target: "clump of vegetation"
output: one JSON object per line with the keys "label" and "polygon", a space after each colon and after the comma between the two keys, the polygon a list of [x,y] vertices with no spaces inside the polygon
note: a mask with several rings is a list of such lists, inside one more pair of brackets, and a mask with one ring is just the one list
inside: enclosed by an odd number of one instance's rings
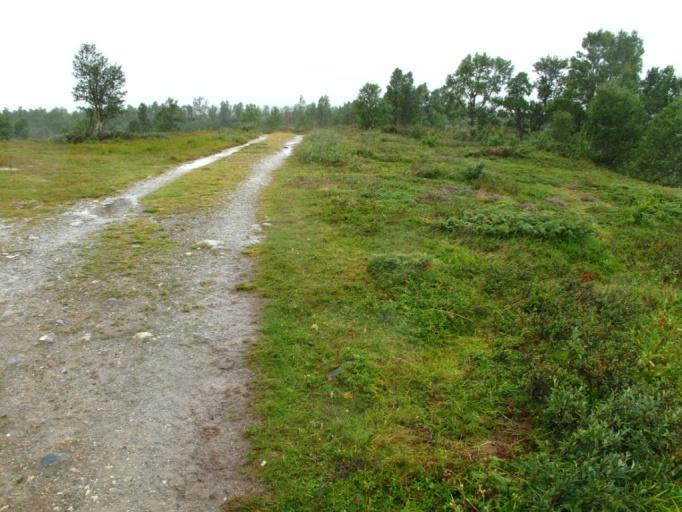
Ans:
{"label": "clump of vegetation", "polygon": [[467,181],[476,181],[481,179],[485,174],[485,167],[483,163],[478,163],[467,168],[464,174],[464,179]]}
{"label": "clump of vegetation", "polygon": [[500,238],[525,237],[552,240],[579,240],[585,238],[590,232],[589,227],[582,221],[565,215],[559,216],[554,216],[546,214],[531,214],[527,212],[498,208],[482,208],[474,210],[464,210],[457,216],[448,218],[441,224],[445,230],[461,234],[468,234]]}
{"label": "clump of vegetation", "polygon": [[431,261],[425,257],[395,256],[386,256],[371,258],[367,268],[369,273],[381,286],[386,288],[411,282],[420,278],[427,269],[431,268]]}
{"label": "clump of vegetation", "polygon": [[339,144],[339,138],[337,132],[330,130],[321,130],[315,132],[305,139],[297,152],[297,157],[301,162],[319,164],[323,165],[338,166],[349,164],[353,160],[354,154]]}
{"label": "clump of vegetation", "polygon": [[631,174],[644,176],[648,179],[675,186],[682,186],[682,97],[662,109],[649,123],[639,144],[636,161],[630,164],[629,169]]}

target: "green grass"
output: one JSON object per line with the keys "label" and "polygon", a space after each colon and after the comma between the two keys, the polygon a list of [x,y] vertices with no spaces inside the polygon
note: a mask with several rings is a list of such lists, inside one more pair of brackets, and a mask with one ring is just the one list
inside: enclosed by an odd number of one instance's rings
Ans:
{"label": "green grass", "polygon": [[[680,374],[682,327],[682,191],[635,181],[591,164],[531,150],[501,158],[496,152],[440,139],[427,145],[410,138],[371,132],[327,131],[311,133],[278,175],[266,195],[264,213],[275,222],[266,241],[253,251],[259,262],[256,291],[265,297],[262,340],[253,348],[252,365],[258,375],[256,410],[260,422],[250,433],[254,449],[251,468],[266,482],[264,495],[229,503],[227,510],[353,511],[518,510],[664,510],[682,506],[679,484]],[[470,170],[483,163],[482,173]]]}
{"label": "green grass", "polygon": [[157,216],[166,216],[181,213],[194,213],[215,207],[220,200],[224,199],[225,192],[231,190],[244,179],[255,162],[267,155],[276,152],[293,136],[289,133],[273,133],[263,142],[247,147],[226,159],[220,160],[208,166],[192,172],[160,189],[144,199],[143,206],[148,213],[153,213]]}
{"label": "green grass", "polygon": [[48,141],[31,140],[25,141],[0,141],[0,166],[16,169],[15,171],[0,171],[0,218],[28,218],[47,213],[81,199],[102,197],[113,193],[136,181],[151,175],[156,175],[180,163],[225,149],[247,141],[255,136],[253,132],[233,131],[224,131],[169,135],[165,137],[87,142],[79,144],[71,144]]}

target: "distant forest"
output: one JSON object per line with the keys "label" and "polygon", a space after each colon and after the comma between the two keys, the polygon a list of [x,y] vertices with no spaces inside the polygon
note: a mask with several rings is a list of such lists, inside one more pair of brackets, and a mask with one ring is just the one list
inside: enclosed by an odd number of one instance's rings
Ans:
{"label": "distant forest", "polygon": [[[534,63],[532,72],[516,72],[510,60],[481,53],[466,56],[441,87],[431,90],[424,84],[416,84],[412,73],[395,68],[385,88],[371,82],[363,85],[354,101],[334,107],[327,95],[309,103],[302,98],[294,106],[272,107],[223,101],[212,106],[202,97],[195,98],[191,105],[181,105],[172,97],[164,101],[117,108],[106,120],[105,129],[99,136],[147,135],[173,131],[188,131],[236,128],[269,131],[284,129],[301,130],[339,125],[355,125],[365,129],[379,129],[406,133],[432,143],[445,132],[456,132],[457,136],[499,146],[529,144],[570,157],[586,157],[642,178],[673,185],[682,185],[682,81],[672,66],[654,67],[643,73],[644,42],[636,33],[600,31],[587,33],[580,48],[573,57],[545,56]],[[92,111],[86,107],[74,113],[63,109],[3,110],[0,116],[0,138],[62,137],[72,141],[82,140],[92,133]]]}

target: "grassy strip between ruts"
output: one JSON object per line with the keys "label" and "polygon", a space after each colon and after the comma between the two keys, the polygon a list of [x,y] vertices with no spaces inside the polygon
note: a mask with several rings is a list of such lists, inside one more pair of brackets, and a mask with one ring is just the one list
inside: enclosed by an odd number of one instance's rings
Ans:
{"label": "grassy strip between ruts", "polygon": [[[71,280],[73,288],[69,293],[81,293],[89,288],[86,284],[94,280],[103,283],[97,288],[103,299],[132,295],[143,297],[150,312],[166,303],[178,286],[164,270],[176,259],[184,257],[181,249],[161,219],[177,214],[176,222],[182,222],[182,214],[190,215],[216,207],[244,180],[252,166],[266,156],[278,150],[291,138],[291,134],[278,133],[269,135],[266,141],[246,148],[205,168],[197,169],[159,190],[144,200],[145,213],[133,219],[107,227],[85,256],[82,268]],[[163,286],[158,285],[159,274],[163,276]]]}
{"label": "grassy strip between ruts", "polygon": [[274,223],[265,242],[253,251],[259,262],[256,289],[265,299],[263,335],[251,358],[258,375],[257,411],[261,423],[252,430],[253,468],[267,484],[265,495],[229,503],[225,510],[349,511],[354,510],[667,510],[679,507],[680,355],[682,324],[682,191],[638,182],[587,163],[533,151],[507,157],[444,139],[428,146],[404,136],[329,130],[310,134],[267,191],[264,212]]}
{"label": "grassy strip between ruts", "polygon": [[89,142],[78,144],[71,144],[37,140],[0,142],[0,201],[0,218],[33,217],[85,198],[95,198],[109,195],[142,178],[159,174],[175,165],[243,143],[255,137],[255,132],[235,131],[222,131],[171,135],[163,137]]}
{"label": "grassy strip between ruts", "polygon": [[265,141],[250,146],[227,158],[188,174],[160,189],[144,199],[143,204],[146,212],[161,216],[167,216],[175,214],[189,213],[214,207],[224,198],[225,191],[233,189],[235,185],[244,179],[253,165],[260,159],[281,149],[285,143],[292,138],[293,134],[277,132],[269,135]]}

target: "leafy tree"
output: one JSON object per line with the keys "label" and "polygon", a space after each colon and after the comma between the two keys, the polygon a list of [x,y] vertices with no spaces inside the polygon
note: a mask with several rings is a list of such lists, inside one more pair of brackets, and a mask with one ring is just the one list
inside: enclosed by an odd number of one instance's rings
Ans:
{"label": "leafy tree", "polygon": [[443,128],[447,126],[449,117],[454,117],[454,115],[450,115],[448,109],[448,95],[444,88],[435,89],[429,93],[425,83],[418,87],[418,92],[421,106],[423,122],[431,126]]}
{"label": "leafy tree", "polygon": [[160,105],[157,113],[155,117],[155,123],[158,130],[163,131],[177,131],[183,119],[183,115],[182,110],[175,99],[169,97],[164,103]]}
{"label": "leafy tree", "polygon": [[682,86],[682,79],[678,79],[673,66],[668,66],[662,69],[655,67],[648,70],[646,76],[641,83],[641,92],[647,111],[650,115],[654,115],[679,96]]}
{"label": "leafy tree", "polygon": [[592,151],[598,161],[611,165],[619,165],[623,163],[640,138],[646,119],[646,111],[639,95],[632,91],[621,86],[614,82],[610,82],[598,88],[588,110],[586,128],[586,135]]}
{"label": "leafy tree", "polygon": [[325,96],[320,97],[317,103],[316,110],[316,122],[317,126],[329,126],[332,121],[332,114],[333,116],[330,100],[328,96],[324,95]]}
{"label": "leafy tree", "polygon": [[75,56],[73,62],[73,74],[77,81],[73,91],[73,96],[76,101],[84,101],[88,106],[83,109],[89,116],[97,134],[101,133],[105,122],[117,114],[122,110],[123,103],[126,92],[124,89],[125,79],[124,73],[119,65],[109,63],[108,59],[98,52],[94,44],[83,44]]}
{"label": "leafy tree", "polygon": [[230,126],[232,122],[232,112],[228,101],[221,101],[220,104],[218,114],[218,124],[220,128],[226,128]]}
{"label": "leafy tree", "polygon": [[524,72],[520,72],[508,81],[507,88],[507,94],[502,103],[503,106],[508,113],[510,117],[515,130],[520,138],[528,131],[531,111],[531,105],[528,99],[533,89],[533,86],[529,79],[528,74]]}
{"label": "leafy tree", "polygon": [[448,76],[446,82],[446,88],[465,108],[469,121],[470,126],[474,126],[478,122],[485,123],[489,118],[494,105],[500,100],[498,96],[505,86],[511,75],[513,67],[510,61],[497,57],[493,58],[484,53],[476,53],[473,57],[469,54],[463,59],[455,73]]}
{"label": "leafy tree", "polygon": [[4,140],[9,139],[12,135],[12,125],[7,111],[3,111],[5,112],[0,112],[0,140]]}
{"label": "leafy tree", "polygon": [[242,102],[238,102],[240,103],[235,104],[232,109],[232,121],[233,125],[239,125],[241,121],[241,117],[243,113],[244,109],[244,106]]}
{"label": "leafy tree", "polygon": [[584,107],[588,106],[599,86],[611,80],[626,88],[635,89],[639,87],[639,76],[642,67],[643,43],[636,31],[629,33],[621,31],[616,35],[608,31],[600,31],[587,33],[582,42],[583,51],[579,51],[570,61],[570,69],[567,80],[567,87],[570,91],[571,96]]}
{"label": "leafy tree", "polygon": [[244,109],[244,111],[240,119],[240,127],[246,129],[255,129],[259,127],[261,122],[261,110],[257,105],[253,104],[247,104]]}
{"label": "leafy tree", "polygon": [[372,83],[366,83],[360,90],[357,98],[354,103],[354,107],[357,115],[360,126],[365,129],[374,128],[379,126],[383,123],[384,113],[383,103],[381,95],[381,89],[379,85]]}
{"label": "leafy tree", "polygon": [[270,111],[266,119],[265,123],[266,127],[270,130],[275,130],[281,128],[283,121],[283,117],[281,111],[278,107],[273,107]]}
{"label": "leafy tree", "polygon": [[536,62],[533,66],[533,70],[539,76],[535,83],[538,98],[544,108],[548,103],[561,95],[565,88],[568,63],[568,59],[564,59],[554,56],[545,56]]}
{"label": "leafy tree", "polygon": [[151,127],[151,122],[149,116],[149,109],[145,103],[140,103],[137,110],[137,119],[139,130],[144,133],[150,131]]}
{"label": "leafy tree", "polygon": [[29,125],[28,120],[24,117],[20,117],[15,121],[14,126],[14,138],[24,139],[28,137],[29,131],[28,129]]}
{"label": "leafy tree", "polygon": [[682,98],[678,98],[662,109],[649,123],[639,145],[638,157],[636,161],[637,168],[635,172],[643,177],[672,185],[682,186]]}
{"label": "leafy tree", "polygon": [[195,97],[192,102],[192,114],[195,119],[204,119],[208,118],[209,112],[210,107],[206,98],[202,97]]}
{"label": "leafy tree", "polygon": [[412,124],[416,121],[419,111],[419,99],[417,91],[414,85],[414,80],[411,72],[405,73],[398,67],[393,72],[386,90],[384,98],[387,105],[391,123],[395,128]]}

